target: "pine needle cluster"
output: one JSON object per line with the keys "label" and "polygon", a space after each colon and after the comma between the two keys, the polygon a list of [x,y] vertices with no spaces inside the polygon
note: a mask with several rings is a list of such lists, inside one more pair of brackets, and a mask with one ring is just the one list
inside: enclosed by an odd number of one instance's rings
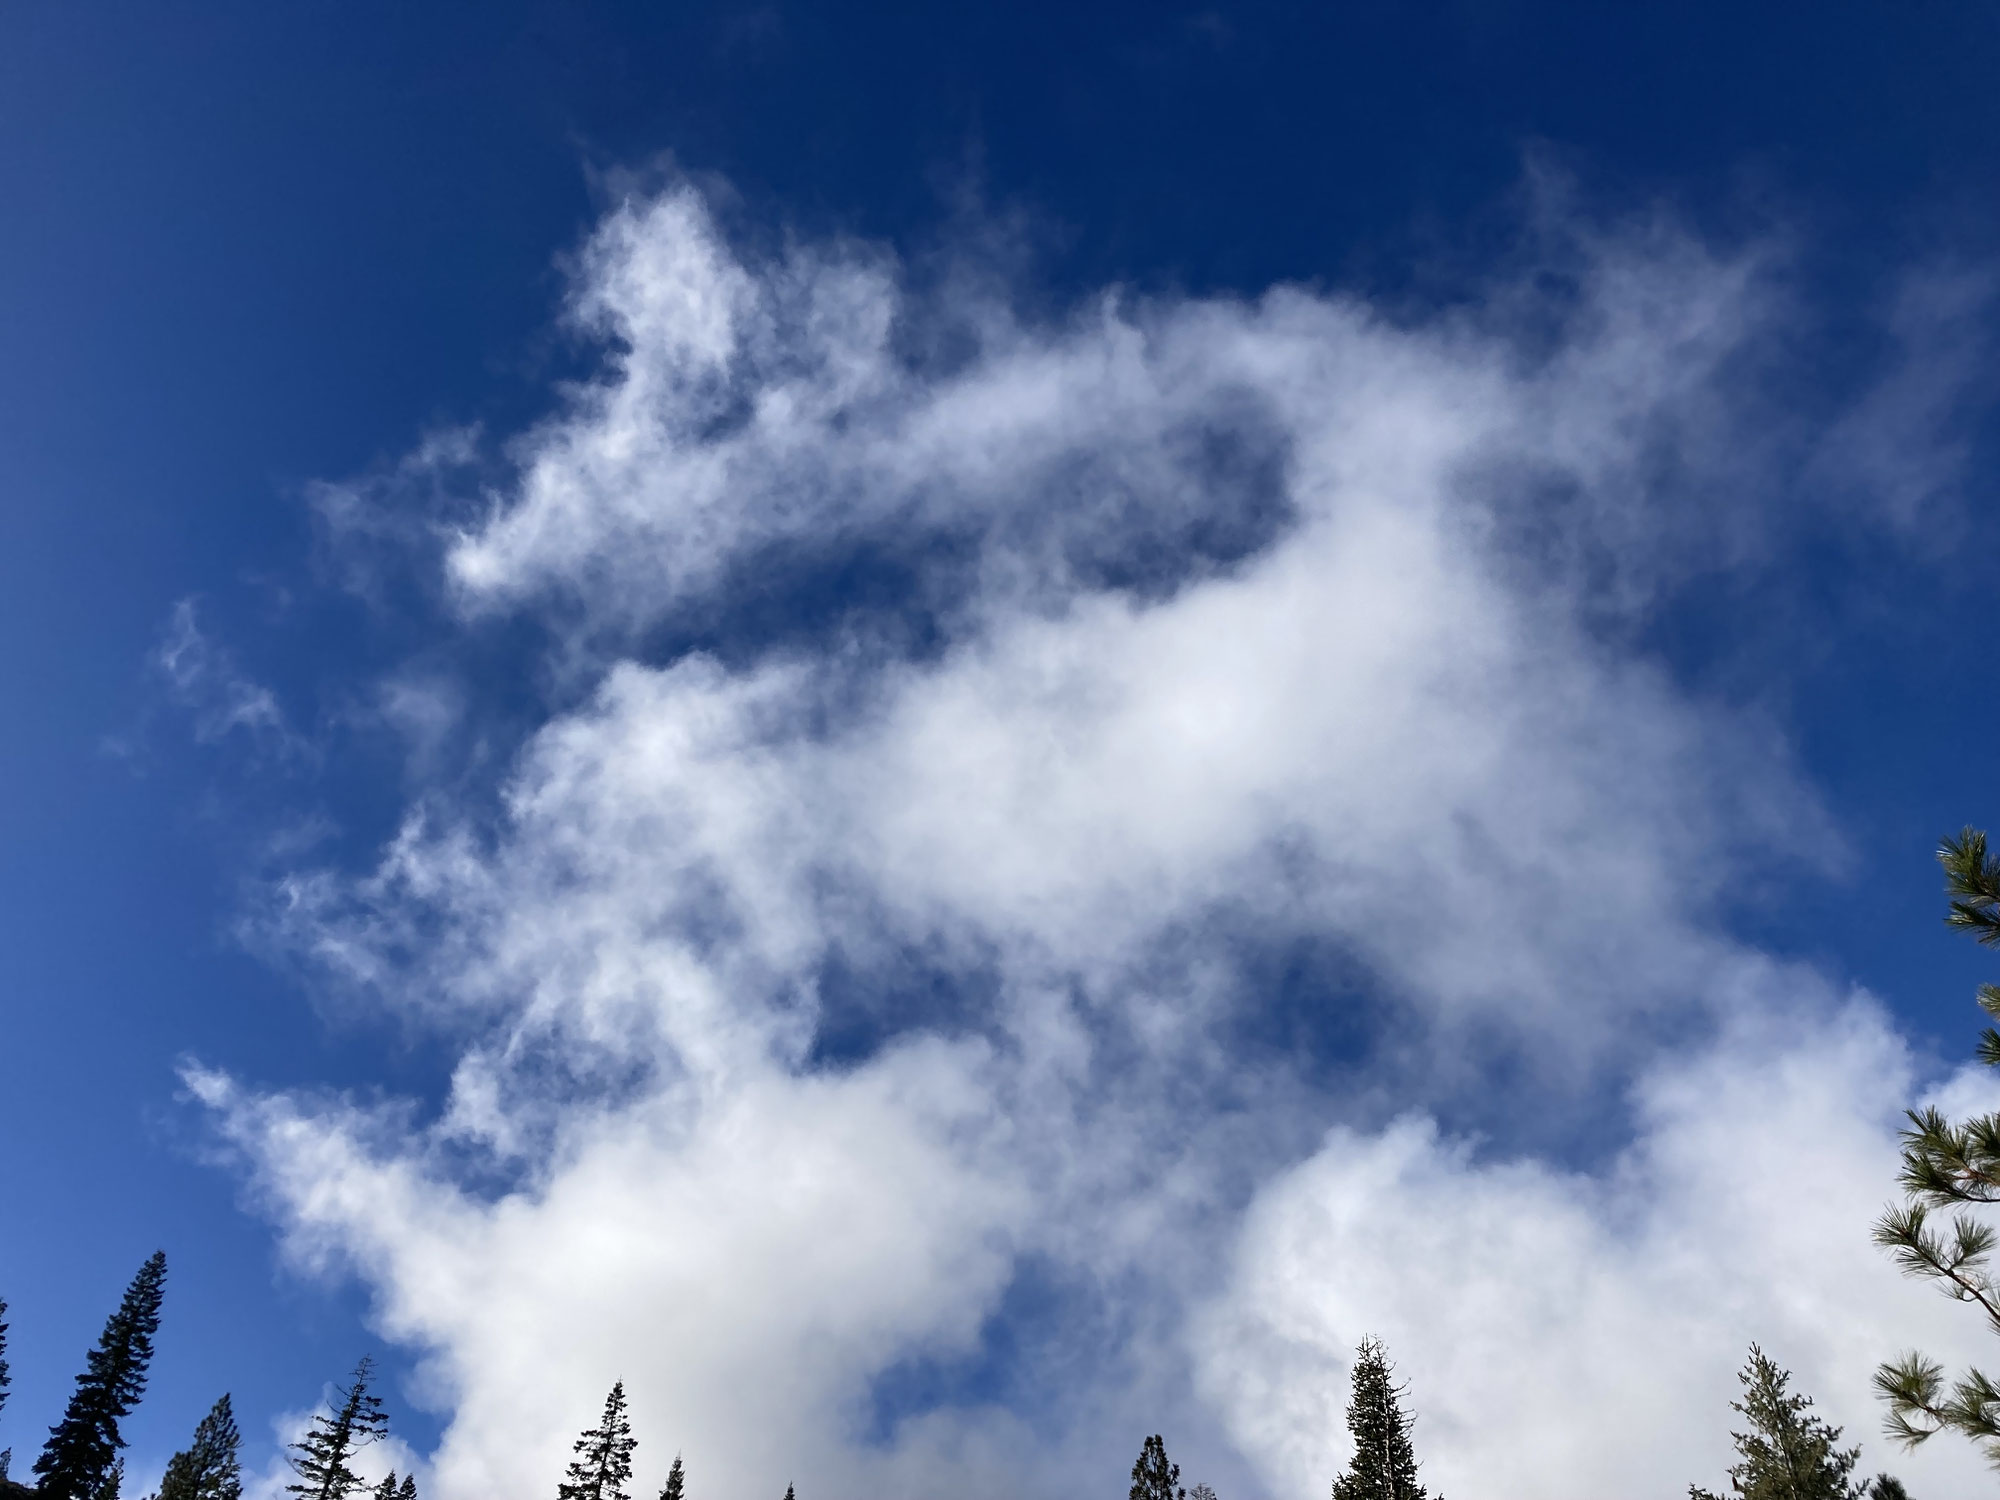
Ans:
{"label": "pine needle cluster", "polygon": [[[1898,1181],[1906,1200],[1885,1210],[1874,1229],[1874,1238],[1906,1275],[1929,1280],[1954,1299],[1977,1307],[1995,1332],[2000,1332],[2000,1290],[1990,1269],[1996,1231],[1967,1210],[2000,1202],[2000,1113],[1952,1123],[1935,1107],[1908,1112]],[[1942,1365],[1915,1350],[1877,1368],[1873,1384],[1888,1406],[1887,1430],[1898,1441],[1912,1448],[1943,1431],[1954,1431],[1976,1443],[1995,1464],[2000,1466],[2000,1387],[1989,1374],[1971,1367],[1949,1385]],[[1944,872],[1948,907],[1945,922],[1987,946],[2000,945],[2000,867],[1983,832],[1968,828],[1941,843],[1936,855]],[[1988,1066],[2000,1066],[2000,1030],[1989,1024],[1981,1035],[1977,1054]],[[2000,986],[1981,984],[1976,999],[1991,1021],[2000,1021]]]}

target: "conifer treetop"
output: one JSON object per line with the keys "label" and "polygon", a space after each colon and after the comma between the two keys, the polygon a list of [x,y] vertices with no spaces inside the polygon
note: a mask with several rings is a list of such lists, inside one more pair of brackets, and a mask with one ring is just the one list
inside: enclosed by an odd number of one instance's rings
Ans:
{"label": "conifer treetop", "polygon": [[598,1426],[584,1432],[573,1447],[575,1455],[558,1490],[558,1500],[630,1500],[628,1488],[632,1473],[632,1454],[637,1444],[631,1432],[625,1393],[620,1379],[609,1392]]}
{"label": "conifer treetop", "polygon": [[1402,1411],[1401,1398],[1407,1387],[1394,1384],[1393,1368],[1380,1341],[1370,1336],[1359,1345],[1351,1375],[1352,1391],[1346,1421],[1356,1449],[1348,1469],[1332,1486],[1332,1500],[1428,1500],[1425,1488],[1417,1481],[1418,1466],[1410,1437],[1413,1419]]}
{"label": "conifer treetop", "polygon": [[188,1448],[175,1454],[168,1463],[155,1500],[240,1500],[242,1489],[239,1457],[240,1435],[228,1393],[223,1394],[197,1426]]}
{"label": "conifer treetop", "polygon": [[[1739,1500],[1854,1500],[1862,1493],[1850,1478],[1861,1454],[1858,1446],[1843,1450],[1836,1447],[1842,1431],[1814,1413],[1810,1397],[1788,1391],[1791,1376],[1752,1343],[1747,1362],[1738,1375],[1744,1398],[1729,1404],[1748,1421],[1750,1431],[1731,1433],[1740,1461],[1730,1468],[1731,1494]],[[1697,1486],[1689,1486],[1690,1500],[1721,1500]]]}
{"label": "conifer treetop", "polygon": [[144,1392],[163,1300],[167,1259],[157,1251],[139,1269],[89,1355],[62,1420],[50,1430],[50,1438],[34,1466],[43,1500],[109,1500],[104,1489],[117,1483],[114,1466],[118,1450],[126,1446],[117,1424],[136,1406]]}
{"label": "conifer treetop", "polygon": [[1186,1491],[1178,1486],[1180,1468],[1168,1461],[1162,1436],[1155,1434],[1144,1439],[1141,1453],[1132,1470],[1129,1500],[1186,1500]]}
{"label": "conifer treetop", "polygon": [[682,1456],[676,1453],[658,1500],[684,1500],[684,1473]]}
{"label": "conifer treetop", "polygon": [[388,1423],[380,1399],[368,1389],[373,1371],[373,1357],[362,1357],[347,1386],[335,1388],[335,1400],[315,1416],[306,1434],[292,1446],[288,1459],[298,1478],[285,1489],[303,1500],[344,1500],[367,1486],[351,1466],[358,1450],[386,1436]]}

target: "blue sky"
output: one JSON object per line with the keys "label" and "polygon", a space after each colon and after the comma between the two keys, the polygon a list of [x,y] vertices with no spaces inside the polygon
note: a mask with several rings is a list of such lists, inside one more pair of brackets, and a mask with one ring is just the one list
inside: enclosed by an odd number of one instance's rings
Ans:
{"label": "blue sky", "polygon": [[[1017,1447],[1049,1494],[1111,1489],[1150,1430],[1231,1500],[1326,1481],[1341,1351],[1372,1330],[1434,1391],[1435,1472],[1511,1494],[1465,1364],[1523,1332],[1617,1387],[1619,1339],[1671,1347],[1656,1432],[1623,1458],[1522,1438],[1596,1484],[1671,1454],[1665,1488],[1718,1480],[1729,1367],[1759,1337],[1867,1434],[1866,1370],[1931,1310],[1864,1246],[1810,1287],[1783,1287],[1785,1192],[1733,1203],[1686,1100],[1724,1100],[1768,1147],[1821,1142],[1827,1245],[1864,1240],[1896,1111],[1969,1053],[1983,954],[1943,933],[1930,847],[1947,829],[1992,821],[1984,629],[1993,549],[1995,11],[1982,6],[1066,8],[21,6],[0,23],[0,605],[9,632],[0,727],[0,1198],[15,1385],[0,1443],[30,1454],[119,1287],[156,1245],[173,1269],[154,1392],[130,1428],[135,1472],[154,1467],[228,1388],[262,1469],[279,1422],[370,1348],[384,1355],[397,1423],[444,1500],[546,1460],[525,1391],[572,1430],[621,1373],[639,1394],[644,1455],[683,1446],[716,1494],[977,1487]],[[1779,1224],[1691,1322],[1656,1327],[1639,1309],[1682,1285],[1666,1223]],[[1459,1295],[1519,1312],[1475,1335],[1425,1323],[1357,1225],[1380,1218]],[[552,1264],[642,1302],[651,1343],[531,1269]],[[1533,1322],[1548,1264],[1599,1290],[1575,1327]],[[701,1240],[654,1271],[577,1246]],[[1876,1312],[1845,1344],[1805,1330],[1858,1297]],[[702,1212],[650,1221],[625,1212],[655,1189]],[[1478,1204],[1548,1243],[1492,1245]],[[439,1281],[491,1298],[491,1338]]]}

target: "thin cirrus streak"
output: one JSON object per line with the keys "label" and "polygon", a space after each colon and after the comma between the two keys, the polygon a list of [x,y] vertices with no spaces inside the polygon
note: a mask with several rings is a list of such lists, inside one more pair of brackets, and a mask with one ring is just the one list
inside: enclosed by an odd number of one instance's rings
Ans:
{"label": "thin cirrus streak", "polygon": [[[1571,295],[1555,324],[1524,317],[1498,284],[1482,309],[1398,322],[1356,299],[1282,287],[1252,301],[1103,295],[1057,323],[1023,321],[986,282],[915,290],[884,251],[810,243],[763,262],[731,250],[698,195],[676,187],[610,212],[576,262],[571,321],[607,347],[604,371],[513,442],[478,514],[413,527],[365,518],[434,481],[428,459],[373,492],[327,487],[322,508],[385,537],[441,537],[442,631],[521,611],[546,621],[571,676],[488,805],[437,773],[369,873],[300,869],[281,882],[261,931],[454,1039],[452,1095],[429,1124],[189,1070],[301,1263],[350,1267],[450,1418],[429,1474],[442,1499],[543,1489],[614,1377],[631,1392],[645,1461],[683,1452],[700,1493],[1078,1494],[1112,1489],[1148,1431],[1226,1495],[1300,1492],[1342,1463],[1346,1353],[1376,1332],[1415,1383],[1428,1476],[1449,1493],[1561,1497],[1711,1480],[1725,1464],[1729,1371],[1759,1337],[1854,1427],[1868,1421],[1867,1369],[1914,1335],[1951,1354],[1973,1334],[1874,1258],[1865,1228],[1891,1183],[1896,1113],[1919,1079],[1875,1002],[1729,937],[1721,912],[1762,842],[1837,854],[1839,837],[1767,723],[1679,688],[1622,629],[1693,572],[1780,560],[1808,501],[1776,479],[1825,460],[1756,432],[1772,395],[1747,358],[1784,300],[1767,256],[1718,254],[1658,223],[1564,240]],[[1898,1463],[1914,1484],[1965,1482],[1972,1457],[1943,1449]],[[1878,513],[1844,498],[1838,525],[1896,528],[1912,492],[1891,487]],[[1791,1164],[1740,1189],[1743,1134]],[[1324,983],[1273,979],[1304,952]]]}

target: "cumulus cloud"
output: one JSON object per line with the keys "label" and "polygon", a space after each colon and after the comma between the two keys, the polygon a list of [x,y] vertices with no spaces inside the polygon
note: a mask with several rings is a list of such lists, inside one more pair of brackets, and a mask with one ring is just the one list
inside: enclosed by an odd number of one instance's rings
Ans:
{"label": "cumulus cloud", "polygon": [[432,1463],[442,1500],[544,1487],[613,1378],[625,1378],[657,1467],[681,1447],[705,1495],[756,1496],[786,1482],[887,1495],[1110,1490],[1153,1429],[1227,1495],[1323,1486],[1337,1463],[1345,1350],[1377,1331],[1419,1382],[1435,1473],[1494,1495],[1576,1496],[1713,1478],[1740,1346],[1760,1336],[1863,1429],[1865,1371],[1917,1328],[1943,1349],[1955,1335],[1866,1245],[1912,1069],[1875,1010],[1732,939],[1727,905],[1774,847],[1824,853],[1838,841],[1775,734],[1753,713],[1692,696],[1602,619],[1641,612],[1692,572],[1780,555],[1801,496],[1743,483],[1768,392],[1751,357],[1775,301],[1764,257],[1718,254],[1660,224],[1575,240],[1558,309],[1534,323],[1504,287],[1482,309],[1398,324],[1345,297],[1283,287],[1252,301],[1099,297],[1057,322],[1025,321],[990,291],[916,286],[883,250],[809,244],[761,261],[733,250],[695,194],[675,189],[615,209],[577,260],[573,322],[609,347],[606,369],[513,443],[477,508],[368,530],[444,538],[445,630],[522,612],[550,629],[570,673],[491,803],[439,770],[372,871],[297,870],[264,916],[266,933],[453,1039],[460,1061],[434,1118],[188,1075],[244,1158],[299,1262],[357,1273],[450,1423]]}

